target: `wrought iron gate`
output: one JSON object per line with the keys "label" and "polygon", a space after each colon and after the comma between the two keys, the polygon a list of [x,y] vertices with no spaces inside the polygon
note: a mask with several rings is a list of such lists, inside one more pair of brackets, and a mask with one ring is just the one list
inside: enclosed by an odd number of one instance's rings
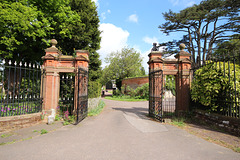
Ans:
{"label": "wrought iron gate", "polygon": [[61,114],[73,115],[74,105],[74,92],[75,78],[74,73],[61,73],[60,76],[60,89],[59,106],[59,110],[64,113]]}
{"label": "wrought iron gate", "polygon": [[163,110],[162,109],[162,105],[163,87],[163,72],[162,70],[158,70],[149,73],[149,114],[150,116],[155,118],[161,121],[162,121]]}
{"label": "wrought iron gate", "polygon": [[81,121],[86,117],[87,117],[88,111],[88,71],[83,68],[78,67],[78,71],[77,92],[77,109],[76,114],[77,112],[76,124],[77,124]]}
{"label": "wrought iron gate", "polygon": [[175,115],[176,105],[176,80],[175,82],[176,77],[172,75],[164,75],[165,79],[164,77],[163,94],[162,103],[163,117],[165,118],[169,118]]}

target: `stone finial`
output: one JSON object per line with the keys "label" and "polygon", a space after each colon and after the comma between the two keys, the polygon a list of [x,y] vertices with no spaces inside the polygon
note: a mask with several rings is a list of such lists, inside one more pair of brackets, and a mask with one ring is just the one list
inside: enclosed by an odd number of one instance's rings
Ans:
{"label": "stone finial", "polygon": [[185,47],[186,47],[184,43],[181,43],[179,46],[179,47],[181,51],[185,49]]}
{"label": "stone finial", "polygon": [[51,39],[50,43],[52,46],[46,49],[45,48],[46,55],[49,54],[57,56],[55,55],[61,55],[62,54],[61,51],[60,52],[56,46],[57,44],[57,40],[55,39]]}
{"label": "stone finial", "polygon": [[56,48],[57,43],[58,43],[56,39],[51,39],[50,44],[53,45],[51,46]]}

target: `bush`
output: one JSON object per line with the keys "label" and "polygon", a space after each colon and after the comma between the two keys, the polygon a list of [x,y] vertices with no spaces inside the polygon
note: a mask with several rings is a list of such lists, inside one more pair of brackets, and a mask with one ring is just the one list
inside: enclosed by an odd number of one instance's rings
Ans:
{"label": "bush", "polygon": [[88,84],[88,98],[96,98],[100,96],[101,96],[101,84],[97,81],[89,81]]}
{"label": "bush", "polygon": [[[212,63],[205,66],[204,66],[196,71],[194,77],[191,88],[191,96],[192,100],[199,103],[203,105],[208,109],[212,111],[221,111],[228,106],[224,106],[223,102],[230,102],[234,100],[236,95],[231,93],[235,93],[234,72],[234,65],[232,64],[229,65],[225,64],[225,67],[223,62],[219,62],[216,64],[217,63]],[[239,85],[240,77],[240,69],[239,65],[235,65],[236,89],[237,96],[239,95],[240,91],[240,83]],[[225,71],[223,71],[223,68],[225,68]]]}
{"label": "bush", "polygon": [[173,95],[176,96],[176,89],[175,80],[175,76],[171,75],[166,75],[166,81],[165,86],[166,90],[170,90]]}
{"label": "bush", "polygon": [[148,101],[149,97],[149,83],[144,84],[143,86],[139,87],[134,90],[133,89],[129,89],[130,91],[129,93],[131,97],[134,97],[136,99],[147,99]]}

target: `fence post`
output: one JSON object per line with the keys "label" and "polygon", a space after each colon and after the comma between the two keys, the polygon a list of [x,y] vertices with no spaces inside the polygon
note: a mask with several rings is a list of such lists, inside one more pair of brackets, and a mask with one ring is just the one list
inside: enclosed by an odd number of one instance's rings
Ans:
{"label": "fence post", "polygon": [[191,62],[190,58],[191,54],[188,54],[190,53],[184,51],[185,46],[186,45],[182,43],[179,47],[180,47],[180,51],[176,56],[176,57],[178,60],[178,73],[176,79],[176,99],[177,97],[176,104],[176,110],[177,114],[183,112],[185,112],[189,110],[190,100],[190,76]]}
{"label": "fence post", "polygon": [[57,62],[58,56],[62,54],[61,53],[56,47],[57,41],[54,39],[51,40],[51,45],[53,45],[49,48],[45,49],[46,54],[42,58],[44,62],[43,63],[43,67],[41,67],[45,70],[44,79],[43,77],[44,82],[42,83],[43,87],[43,111],[45,111],[49,114],[52,114],[52,110],[55,114],[54,110],[55,111],[58,105],[59,97],[59,92],[60,80],[59,73],[56,69],[58,63]]}

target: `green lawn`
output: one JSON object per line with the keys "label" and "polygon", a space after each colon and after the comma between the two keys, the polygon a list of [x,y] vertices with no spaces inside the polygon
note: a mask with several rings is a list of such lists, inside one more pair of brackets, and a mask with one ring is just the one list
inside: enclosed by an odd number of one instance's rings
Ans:
{"label": "green lawn", "polygon": [[146,99],[135,99],[129,96],[123,96],[115,97],[117,96],[112,97],[108,96],[110,97],[105,97],[105,99],[113,100],[122,101],[128,101],[132,102],[139,101],[149,101]]}

